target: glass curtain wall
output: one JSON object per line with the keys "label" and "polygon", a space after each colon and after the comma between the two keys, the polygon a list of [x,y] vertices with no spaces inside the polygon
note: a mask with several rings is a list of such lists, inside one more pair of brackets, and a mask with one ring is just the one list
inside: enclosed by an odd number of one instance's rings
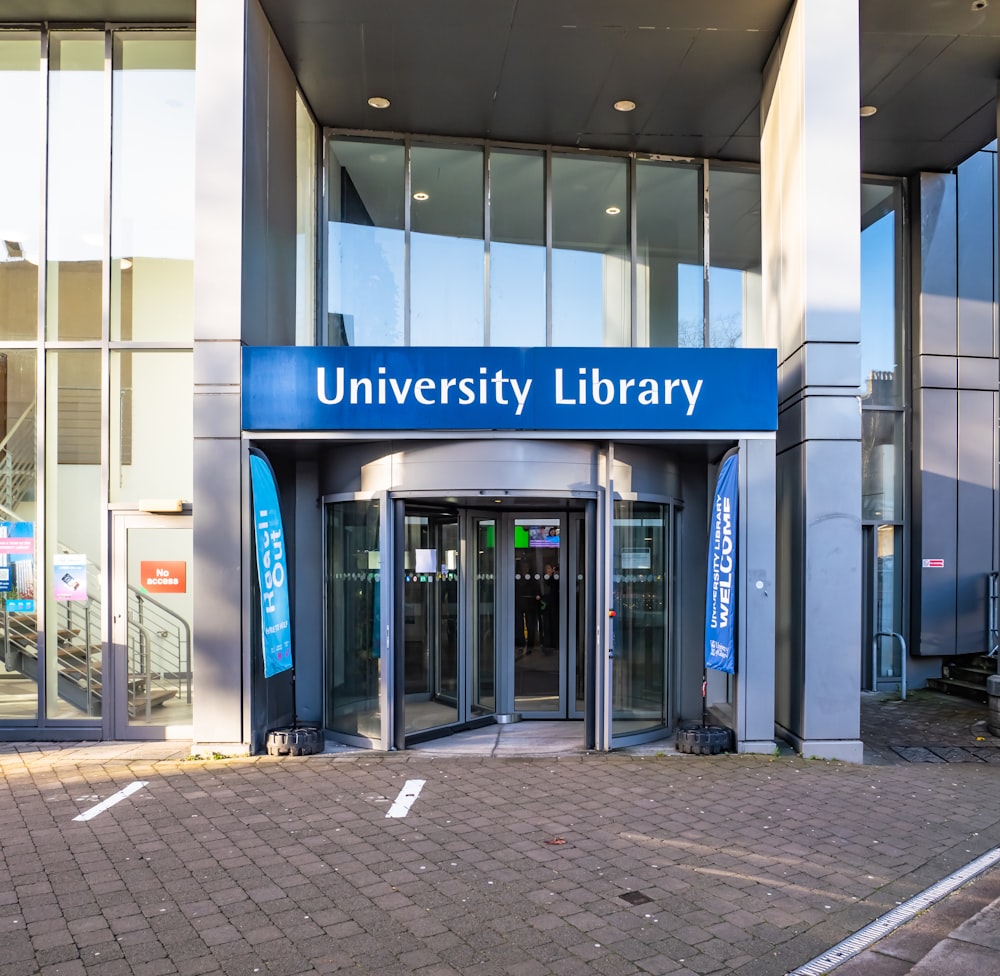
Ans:
{"label": "glass curtain wall", "polygon": [[43,78],[41,74],[42,35],[37,32],[0,32],[0,129],[4,134],[4,147],[0,154],[0,620],[3,666],[0,670],[0,722],[36,723],[38,717],[40,666],[36,604],[37,489],[38,477],[36,460],[37,404],[36,398],[37,352],[32,348],[8,348],[6,342],[36,342],[39,330],[40,194],[44,141],[40,109]]}
{"label": "glass curtain wall", "polygon": [[[134,505],[143,497],[191,498],[191,351],[193,332],[194,31],[66,29],[50,31],[0,31],[0,128],[6,139],[0,162],[0,362],[0,540],[0,583],[6,674],[0,686],[0,722],[96,722],[110,710],[102,694],[108,596],[102,555],[108,548],[107,504]],[[43,570],[35,572],[35,547],[44,539]],[[36,401],[36,384],[44,376],[46,394],[41,410]],[[35,470],[40,450],[45,468]]]}
{"label": "glass curtain wall", "polygon": [[[903,284],[901,271],[902,189],[898,182],[865,181],[862,185],[861,268],[862,453],[862,519],[873,535],[871,592],[865,595],[868,608],[863,644],[867,654],[875,633],[903,633],[904,558],[903,551],[904,421]],[[901,667],[899,641],[879,638],[873,673],[879,678],[899,678]]]}
{"label": "glass curtain wall", "polygon": [[[760,174],[748,168],[508,146],[440,144],[333,134],[326,141],[327,229],[327,309],[323,343],[331,345],[659,346],[760,345],[761,320]],[[708,227],[704,220],[706,193],[713,211]]]}

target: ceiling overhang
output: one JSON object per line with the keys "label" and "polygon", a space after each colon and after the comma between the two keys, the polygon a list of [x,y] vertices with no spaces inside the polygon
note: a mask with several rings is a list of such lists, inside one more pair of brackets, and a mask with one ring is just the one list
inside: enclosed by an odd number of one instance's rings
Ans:
{"label": "ceiling overhang", "polygon": [[[489,0],[259,0],[318,120],[328,126],[748,161],[759,159],[760,97],[763,69],[791,7],[789,0]],[[860,121],[863,171],[888,174],[949,169],[997,136],[997,81],[1000,76],[1000,0],[977,0],[860,0],[860,103],[876,105],[878,114]],[[190,23],[196,18],[196,0],[0,0],[0,23]],[[611,107],[618,98],[635,101],[635,110],[624,114]],[[392,104],[383,111],[368,106],[369,96],[385,96]]]}

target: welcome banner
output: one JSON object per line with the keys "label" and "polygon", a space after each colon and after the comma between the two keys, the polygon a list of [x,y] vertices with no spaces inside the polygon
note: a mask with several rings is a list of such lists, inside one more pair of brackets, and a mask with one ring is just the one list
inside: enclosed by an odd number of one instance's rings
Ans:
{"label": "welcome banner", "polygon": [[709,542],[706,604],[705,647],[705,666],[731,674],[735,674],[735,648],[738,487],[738,455],[733,454],[723,463],[718,476],[711,517]]}
{"label": "welcome banner", "polygon": [[291,631],[286,564],[282,523],[274,474],[266,458],[253,452],[250,457],[252,499],[255,545],[260,591],[260,605],[264,670],[266,678],[292,668]]}

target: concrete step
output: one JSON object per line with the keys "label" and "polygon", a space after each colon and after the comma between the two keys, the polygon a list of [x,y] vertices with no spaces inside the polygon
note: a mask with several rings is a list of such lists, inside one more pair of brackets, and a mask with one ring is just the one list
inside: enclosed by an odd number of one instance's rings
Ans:
{"label": "concrete step", "polygon": [[931,678],[926,681],[927,688],[933,690],[985,703],[988,699],[985,683],[959,680],[945,677],[943,678]]}

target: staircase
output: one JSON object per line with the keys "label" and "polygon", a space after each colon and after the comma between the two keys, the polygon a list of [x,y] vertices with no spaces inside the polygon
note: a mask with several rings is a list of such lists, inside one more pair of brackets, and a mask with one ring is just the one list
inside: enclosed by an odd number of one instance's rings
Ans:
{"label": "staircase", "polygon": [[984,654],[975,654],[951,658],[943,665],[941,678],[928,678],[926,685],[928,689],[982,702],[987,704],[987,679],[998,672],[996,657]]}
{"label": "staircase", "polygon": [[[127,592],[127,675],[124,693],[130,718],[151,721],[153,709],[178,696],[191,703],[191,636],[188,622],[138,589],[130,586]],[[101,635],[102,604],[94,598],[81,601],[59,601],[54,604],[57,619],[49,624],[56,632],[56,687],[58,696],[86,716],[96,717],[102,715],[104,688]],[[26,521],[17,511],[35,487],[35,404],[31,403],[0,443],[0,520],[14,522]],[[37,683],[45,678],[40,666],[35,612],[10,612],[7,600],[0,598],[0,657],[8,672],[17,672]],[[87,564],[87,595],[101,593],[99,569]],[[60,553],[71,552],[66,546],[56,546]]]}

